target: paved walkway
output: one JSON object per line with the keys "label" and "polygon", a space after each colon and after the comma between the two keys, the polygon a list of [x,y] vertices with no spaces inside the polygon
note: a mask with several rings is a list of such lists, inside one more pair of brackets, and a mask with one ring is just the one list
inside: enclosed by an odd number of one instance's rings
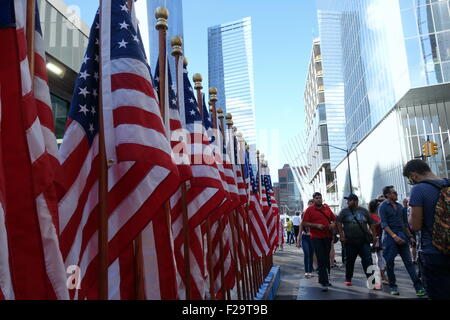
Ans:
{"label": "paved walkway", "polygon": [[332,269],[330,281],[332,284],[328,292],[322,292],[318,280],[317,273],[313,278],[309,279],[304,278],[303,251],[293,245],[284,245],[284,251],[277,251],[274,256],[274,265],[280,265],[281,275],[281,283],[275,299],[280,300],[324,300],[347,299],[399,299],[404,298],[413,299],[417,299],[412,283],[408,275],[400,258],[398,257],[395,264],[398,289],[401,296],[391,296],[389,293],[389,288],[386,284],[382,290],[372,290],[367,288],[366,279],[362,271],[360,259],[358,258],[355,264],[355,274],[352,282],[354,286],[348,287],[343,284],[345,280],[345,269],[342,265],[341,260],[340,249],[341,245],[338,243],[335,247],[337,264],[342,267]]}

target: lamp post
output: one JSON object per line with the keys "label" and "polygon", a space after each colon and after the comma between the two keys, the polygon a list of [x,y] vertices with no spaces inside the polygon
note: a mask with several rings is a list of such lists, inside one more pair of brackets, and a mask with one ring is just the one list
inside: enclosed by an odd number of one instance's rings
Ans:
{"label": "lamp post", "polygon": [[348,164],[349,178],[350,189],[350,193],[353,193],[352,181],[351,177],[350,162],[349,157],[351,150],[352,152],[352,147],[358,142],[353,142],[349,149],[345,149],[331,145],[326,143],[319,144],[316,146],[326,146],[330,147],[346,152],[347,160]]}

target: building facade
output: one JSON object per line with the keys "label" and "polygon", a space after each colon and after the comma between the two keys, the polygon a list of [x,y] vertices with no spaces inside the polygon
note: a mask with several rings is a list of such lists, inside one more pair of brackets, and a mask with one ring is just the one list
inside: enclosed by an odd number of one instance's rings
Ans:
{"label": "building facade", "polygon": [[[338,16],[341,27],[338,36],[342,58],[340,64],[342,79],[346,123],[345,132],[347,149],[356,146],[350,156],[350,169],[345,158],[336,167],[340,198],[350,190],[349,181],[349,171],[355,192],[363,197],[363,201],[368,201],[381,193],[381,189],[386,185],[396,185],[401,197],[408,196],[409,188],[401,174],[402,167],[408,160],[421,155],[422,144],[429,138],[439,144],[439,154],[428,159],[436,173],[444,177],[449,175],[449,135],[448,108],[450,73],[450,4],[448,0],[439,1],[425,0],[394,0],[390,1],[372,0],[317,0],[321,41],[323,60],[328,59],[324,47],[327,40],[324,26],[332,20],[326,16],[333,16],[333,23]],[[336,38],[335,30],[327,34]]]}
{"label": "building facade", "polygon": [[55,132],[59,143],[62,141],[68,113],[75,83],[88,43],[89,27],[81,21],[75,7],[69,7],[60,0],[40,0],[38,3],[41,27],[45,44],[48,77],[52,106],[53,115],[55,120]]}
{"label": "building facade", "polygon": [[235,125],[239,128],[254,154],[256,142],[256,113],[254,90],[253,55],[251,18],[249,17],[240,20],[215,26],[208,28],[208,70],[209,86],[218,88],[218,107],[224,108],[224,111],[232,114]]}
{"label": "building facade", "polygon": [[293,173],[289,164],[285,164],[282,169],[278,169],[278,174],[279,184],[278,182],[279,192],[278,205],[282,213],[291,214],[299,210],[303,210],[303,205],[299,190],[296,183],[294,179]]}

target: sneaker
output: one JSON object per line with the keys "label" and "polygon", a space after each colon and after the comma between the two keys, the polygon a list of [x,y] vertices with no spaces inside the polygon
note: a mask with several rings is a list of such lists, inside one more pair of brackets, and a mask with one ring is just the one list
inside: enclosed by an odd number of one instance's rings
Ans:
{"label": "sneaker", "polygon": [[309,273],[305,273],[305,275],[304,275],[306,279],[309,279],[310,278],[310,274]]}
{"label": "sneaker", "polygon": [[328,286],[326,285],[322,285],[322,290],[323,292],[327,292],[328,290]]}
{"label": "sneaker", "polygon": [[343,283],[347,286],[352,286],[352,282],[350,281],[346,281]]}
{"label": "sneaker", "polygon": [[399,291],[395,288],[391,288],[390,293],[392,295],[397,295],[398,296],[399,295]]}
{"label": "sneaker", "polygon": [[416,296],[421,297],[426,295],[426,293],[424,289],[420,289],[416,291]]}

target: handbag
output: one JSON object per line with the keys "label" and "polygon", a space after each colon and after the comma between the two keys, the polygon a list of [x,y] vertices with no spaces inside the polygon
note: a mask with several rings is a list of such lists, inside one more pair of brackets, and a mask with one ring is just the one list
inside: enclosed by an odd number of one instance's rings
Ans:
{"label": "handbag", "polygon": [[363,233],[365,237],[365,241],[370,244],[371,243],[373,238],[372,235],[365,230],[360,223],[356,218],[356,217],[352,209],[349,208],[349,209],[352,214],[353,218],[357,223]]}
{"label": "handbag", "polygon": [[[333,242],[334,244],[338,242],[339,241],[339,237],[337,235],[336,229],[334,229],[332,230],[333,238]],[[332,222],[324,212],[320,209],[319,210],[322,214],[328,221],[331,225]]]}

